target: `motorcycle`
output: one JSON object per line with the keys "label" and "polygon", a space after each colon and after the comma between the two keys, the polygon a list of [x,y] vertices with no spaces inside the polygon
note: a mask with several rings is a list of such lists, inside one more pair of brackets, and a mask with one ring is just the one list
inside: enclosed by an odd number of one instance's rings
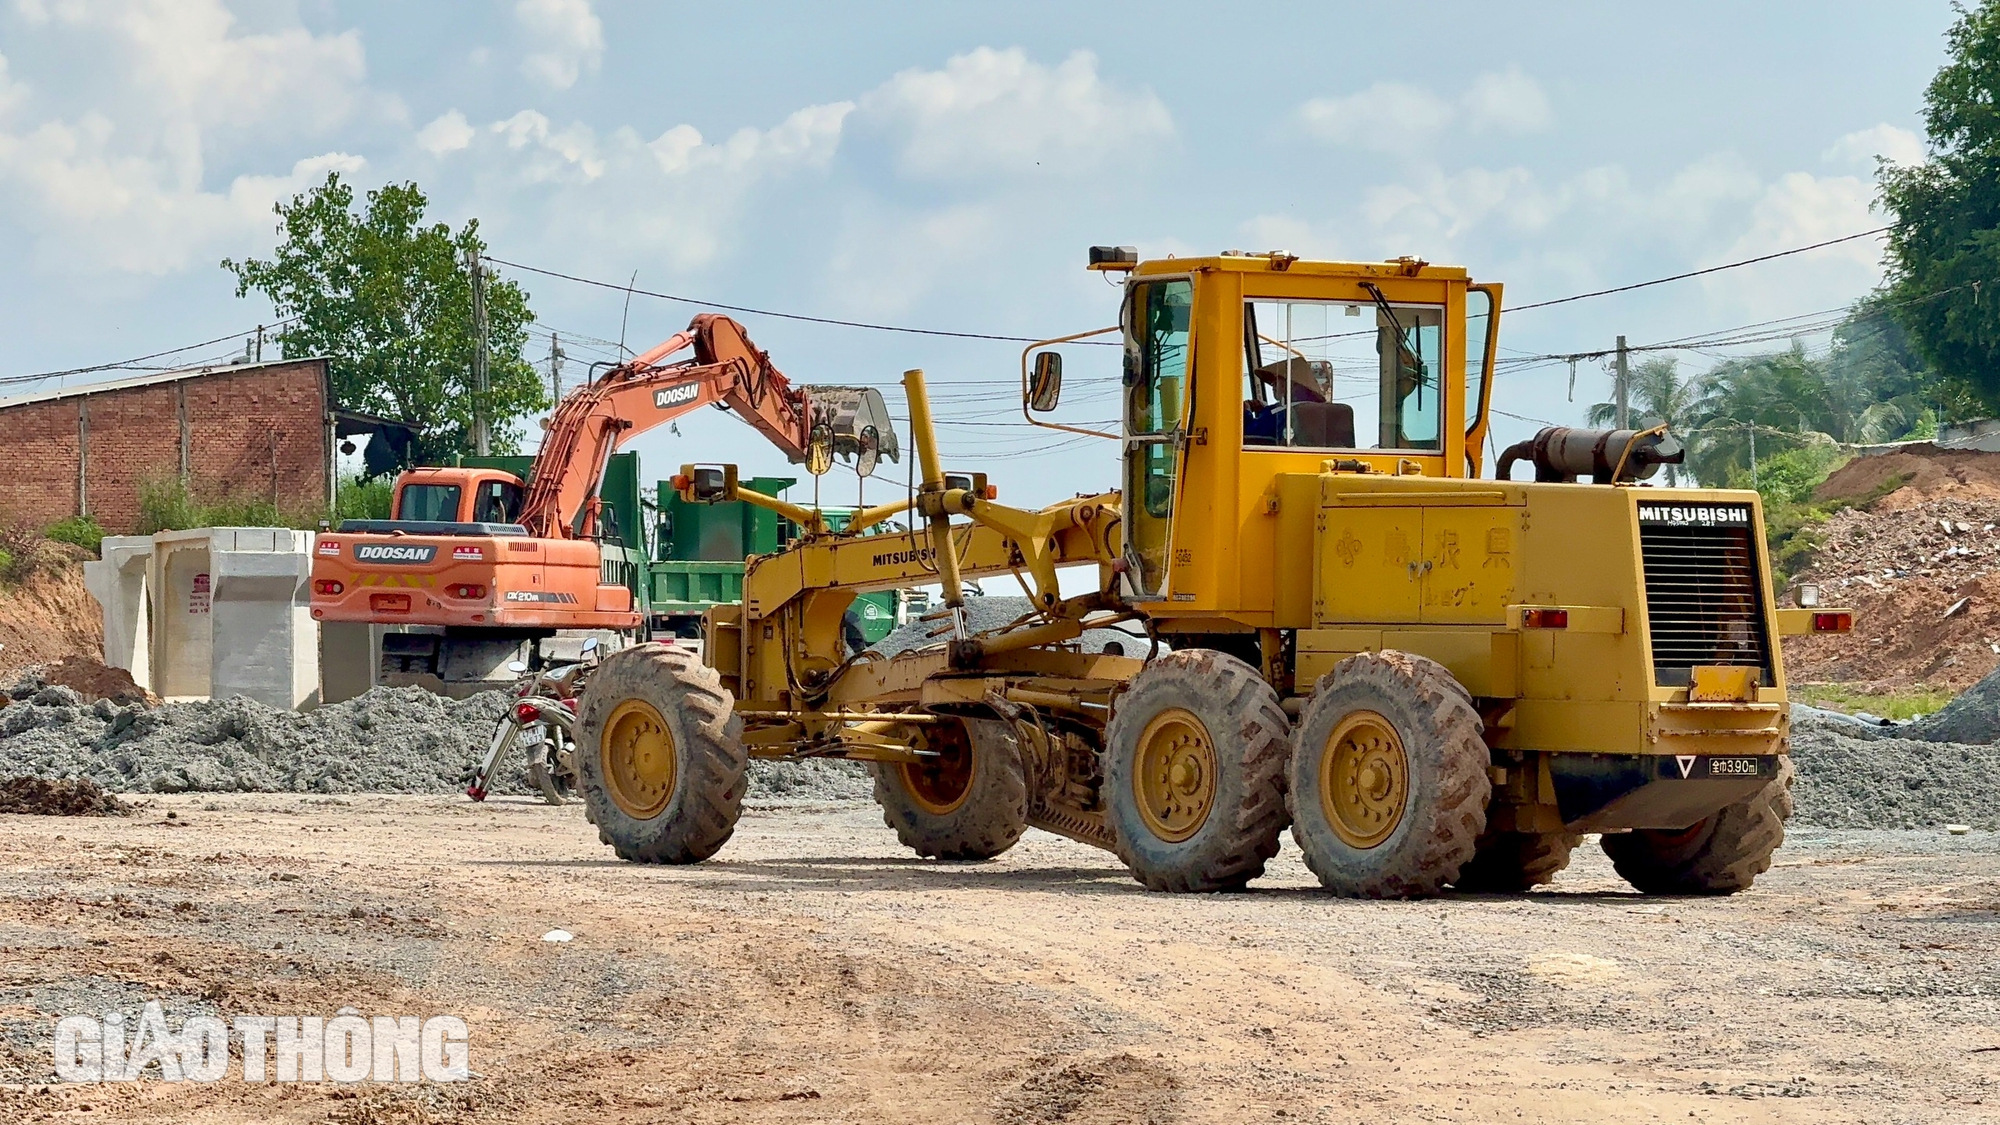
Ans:
{"label": "motorcycle", "polygon": [[471,800],[483,801],[488,794],[490,780],[501,759],[518,745],[527,751],[527,776],[548,804],[565,805],[578,786],[574,760],[576,711],[591,659],[599,648],[596,638],[585,640],[580,661],[534,671],[518,660],[507,665],[519,677],[512,702],[497,725],[487,754],[466,791]]}

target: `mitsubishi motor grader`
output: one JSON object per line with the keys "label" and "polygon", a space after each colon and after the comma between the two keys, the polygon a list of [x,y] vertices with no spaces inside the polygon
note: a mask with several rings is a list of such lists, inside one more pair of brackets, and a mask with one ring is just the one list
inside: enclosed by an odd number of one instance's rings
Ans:
{"label": "mitsubishi motor grader", "polygon": [[[1482,479],[1501,288],[1423,261],[1313,262],[1278,253],[1141,261],[1128,247],[1094,247],[1091,267],[1122,275],[1123,387],[1121,488],[1029,511],[999,503],[985,480],[944,471],[921,371],[904,378],[922,485],[903,500],[859,512],[835,533],[814,512],[742,489],[732,466],[686,466],[674,483],[685,501],[738,499],[786,514],[807,531],[784,551],[749,561],[742,602],[708,611],[702,657],[669,646],[639,645],[606,659],[582,699],[578,767],[592,822],[623,859],[686,864],[712,856],[732,834],[744,793],[747,758],[866,761],[888,824],[920,856],[972,861],[1004,853],[1030,825],[1113,851],[1146,887],[1181,892],[1237,889],[1262,873],[1286,829],[1325,888],[1352,897],[1411,897],[1445,890],[1519,891],[1552,879],[1585,833],[1598,833],[1619,874],[1644,893],[1733,892],[1768,868],[1790,807],[1782,633],[1847,630],[1847,611],[1775,604],[1756,493],[1643,485],[1681,450],[1666,432],[1549,430],[1505,451]],[[858,593],[937,582],[944,593],[933,644],[892,657],[842,646],[840,619]],[[964,581],[1013,573],[1031,594],[1029,611],[1003,627],[972,632],[963,609]],[[1023,412],[1036,423],[1060,401],[1061,343],[1022,352]],[[1082,652],[1076,638],[1099,625],[1142,634],[1123,656]],[[1059,569],[1093,567],[1088,592],[1063,596]],[[907,510],[908,532],[863,534]]]}

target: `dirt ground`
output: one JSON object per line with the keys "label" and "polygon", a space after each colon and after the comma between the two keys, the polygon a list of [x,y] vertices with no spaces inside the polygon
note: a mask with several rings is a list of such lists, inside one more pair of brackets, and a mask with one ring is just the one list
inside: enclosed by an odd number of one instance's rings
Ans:
{"label": "dirt ground", "polygon": [[[1106,853],[1037,833],[993,864],[920,862],[900,850],[867,804],[757,808],[719,858],[694,868],[639,867],[613,861],[576,809],[513,800],[234,795],[156,798],[132,818],[0,817],[0,1075],[0,1120],[409,1123],[430,1121],[1112,1123],[1331,1121],[1596,1122],[1962,1122],[2000,1118],[2000,837],[1799,831],[1754,891],[1728,899],[1647,899],[1628,892],[1592,845],[1549,892],[1409,903],[1345,901],[1319,894],[1290,848],[1249,894],[1177,897],[1143,892]],[[150,1000],[184,1014],[460,1014],[471,1026],[471,1083],[420,1087],[160,1083],[46,1087],[53,1016]],[[540,940],[557,926],[576,935],[567,945]]]}

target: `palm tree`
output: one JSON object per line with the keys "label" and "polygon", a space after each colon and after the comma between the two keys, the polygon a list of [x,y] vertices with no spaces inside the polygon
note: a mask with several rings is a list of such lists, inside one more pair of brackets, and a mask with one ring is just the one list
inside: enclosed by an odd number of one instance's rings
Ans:
{"label": "palm tree", "polygon": [[[1680,376],[1676,358],[1655,355],[1642,360],[1631,369],[1629,396],[1633,422],[1642,427],[1666,424],[1670,432],[1685,438],[1706,417],[1707,397],[1702,379]],[[1586,411],[1588,425],[1606,427],[1616,422],[1616,403],[1595,403]],[[1678,466],[1668,465],[1668,486],[1679,484]]]}

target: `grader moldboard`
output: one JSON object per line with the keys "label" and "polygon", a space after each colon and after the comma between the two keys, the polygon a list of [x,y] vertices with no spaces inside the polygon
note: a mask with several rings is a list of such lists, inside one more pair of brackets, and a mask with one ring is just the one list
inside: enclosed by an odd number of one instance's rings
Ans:
{"label": "grader moldboard", "polygon": [[[640,645],[607,658],[582,700],[579,768],[590,815],[605,842],[626,860],[691,864],[713,855],[731,835],[745,791],[747,759],[843,758],[867,762],[888,824],[920,856],[972,861],[1004,853],[1030,825],[1114,851],[1144,886],[1177,892],[1237,889],[1262,873],[1288,824],[1308,866],[1332,892],[1372,898],[1522,889],[1551,880],[1584,833],[1598,833],[1618,872],[1645,893],[1735,892],[1768,867],[1790,808],[1786,693],[1778,635],[1848,627],[1844,610],[1777,607],[1767,572],[1759,499],[1753,492],[1634,487],[1680,454],[1665,432],[1547,430],[1503,453],[1494,479],[1480,479],[1501,289],[1414,259],[1364,264],[1303,261],[1279,252],[1140,262],[1130,247],[1094,247],[1091,267],[1125,275],[1123,342],[1123,433],[1123,488],[1030,511],[999,504],[985,481],[944,472],[921,371],[904,376],[923,484],[910,498],[859,512],[835,534],[815,512],[740,488],[733,467],[685,467],[675,483],[686,501],[738,499],[783,513],[808,531],[785,551],[749,560],[742,603],[708,612],[702,658],[676,646]],[[857,593],[937,582],[945,593],[937,644],[892,657],[842,647],[841,617]],[[970,632],[959,592],[964,580],[1013,573],[1031,592],[1031,612],[1000,629]],[[1023,412],[1034,423],[1060,401],[1060,352],[1022,353]],[[1073,642],[1098,625],[1144,632],[1132,655],[1086,654]],[[1095,592],[1064,598],[1058,568],[1094,565]],[[881,524],[907,511],[912,531],[881,533]],[[1520,461],[1534,464],[1534,483],[1507,479]]]}

